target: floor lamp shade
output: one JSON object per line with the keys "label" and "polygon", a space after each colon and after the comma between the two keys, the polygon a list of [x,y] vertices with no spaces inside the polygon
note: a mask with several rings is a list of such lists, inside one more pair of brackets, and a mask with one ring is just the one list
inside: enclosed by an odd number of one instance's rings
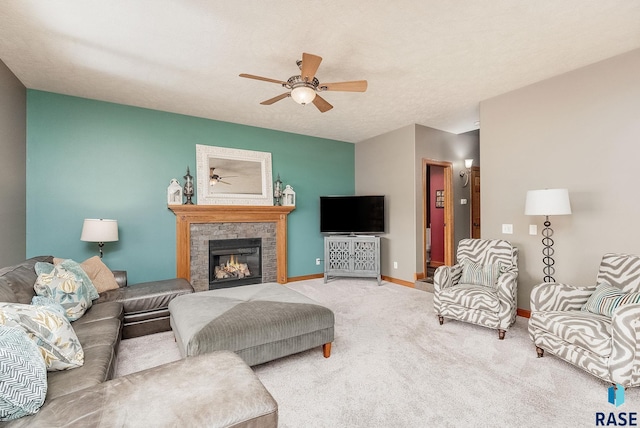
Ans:
{"label": "floor lamp shade", "polygon": [[105,242],[111,242],[118,241],[119,238],[118,233],[118,227],[117,220],[109,219],[85,219],[83,225],[80,241],[93,242],[97,242],[99,246],[100,256],[102,259],[103,253],[102,248]]}
{"label": "floor lamp shade", "polygon": [[553,258],[554,253],[553,246],[554,242],[552,238],[553,230],[550,226],[549,216],[564,215],[568,215],[572,213],[567,189],[545,189],[527,191],[525,207],[525,215],[541,215],[545,216],[544,228],[542,232],[543,237],[542,241],[543,245],[543,260],[544,266],[543,270],[544,278],[544,282],[555,282],[554,276],[555,270],[553,266],[555,262]]}
{"label": "floor lamp shade", "polygon": [[562,215],[568,215],[572,213],[570,203],[569,194],[567,189],[544,189],[542,190],[532,190],[527,192],[525,208],[525,215],[543,215],[547,216]]}

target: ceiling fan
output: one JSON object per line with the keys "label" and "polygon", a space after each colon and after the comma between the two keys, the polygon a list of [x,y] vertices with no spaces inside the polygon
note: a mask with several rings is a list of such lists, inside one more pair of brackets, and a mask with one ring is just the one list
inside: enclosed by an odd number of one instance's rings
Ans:
{"label": "ceiling fan", "polygon": [[238,177],[236,176],[227,176],[223,177],[219,175],[214,173],[215,168],[211,166],[210,171],[210,183],[209,181],[210,186],[214,186],[219,183],[230,185],[231,183],[223,181],[223,179]]}
{"label": "ceiling fan", "polygon": [[315,76],[317,70],[322,60],[320,56],[307,53],[303,53],[302,60],[295,61],[302,73],[291,77],[286,81],[277,80],[249,74],[240,74],[240,77],[248,78],[280,84],[290,91],[259,103],[263,105],[270,105],[285,98],[290,97],[296,102],[302,105],[312,102],[321,112],[326,112],[334,107],[317,94],[318,92],[331,91],[365,92],[367,88],[367,81],[363,80],[332,83],[320,83]]}

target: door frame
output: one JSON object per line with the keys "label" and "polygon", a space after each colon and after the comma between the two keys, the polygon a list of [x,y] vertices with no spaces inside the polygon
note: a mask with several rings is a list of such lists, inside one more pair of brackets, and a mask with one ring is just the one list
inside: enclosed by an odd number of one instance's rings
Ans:
{"label": "door frame", "polygon": [[426,277],[427,268],[426,253],[426,245],[427,239],[426,235],[427,215],[427,206],[429,193],[427,188],[426,177],[428,166],[436,166],[444,168],[444,217],[445,221],[444,236],[444,264],[451,266],[454,260],[454,240],[453,191],[452,176],[453,178],[453,167],[452,162],[440,161],[424,158],[422,160],[422,234],[422,266],[423,270],[421,276]]}
{"label": "door frame", "polygon": [[[479,196],[480,190],[478,190],[478,195],[476,195],[475,188],[476,183],[476,178],[480,178],[480,167],[476,166],[472,166],[471,170],[470,185],[470,237],[473,239],[479,239],[481,236],[481,228],[480,205],[480,198]],[[478,213],[479,222],[478,231],[478,235],[474,236],[475,227],[474,226],[474,218],[473,214],[477,207]]]}

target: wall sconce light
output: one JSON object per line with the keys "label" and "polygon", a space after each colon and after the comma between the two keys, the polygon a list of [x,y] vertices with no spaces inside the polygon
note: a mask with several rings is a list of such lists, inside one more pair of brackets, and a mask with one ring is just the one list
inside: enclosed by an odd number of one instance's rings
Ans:
{"label": "wall sconce light", "polygon": [[465,179],[465,181],[462,187],[467,187],[468,183],[469,185],[469,180],[471,172],[471,168],[473,163],[473,159],[465,159],[464,162],[465,166],[465,170],[461,171],[459,175],[460,175],[460,177]]}
{"label": "wall sconce light", "polygon": [[109,219],[85,219],[83,225],[80,241],[93,242],[97,242],[99,247],[100,258],[104,257],[102,248],[105,242],[113,242],[118,241],[118,227],[117,220]]}
{"label": "wall sconce light", "polygon": [[543,251],[543,262],[545,266],[543,269],[544,278],[544,282],[555,282],[553,275],[555,273],[553,256],[554,252],[553,247],[554,242],[552,238],[553,232],[549,218],[550,215],[568,215],[572,214],[569,196],[567,189],[545,189],[527,191],[525,207],[525,215],[543,215],[547,218],[544,223],[545,227],[542,232],[543,237],[542,242],[544,246]]}

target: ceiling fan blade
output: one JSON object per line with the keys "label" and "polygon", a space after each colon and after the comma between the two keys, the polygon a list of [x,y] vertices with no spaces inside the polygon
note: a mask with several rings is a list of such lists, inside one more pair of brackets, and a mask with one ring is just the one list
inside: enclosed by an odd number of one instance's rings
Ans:
{"label": "ceiling fan blade", "polygon": [[313,54],[303,53],[302,60],[301,71],[301,75],[302,79],[311,82],[313,79],[322,60],[322,58]]}
{"label": "ceiling fan blade", "polygon": [[221,180],[220,180],[217,182],[224,184],[229,185],[232,184]]}
{"label": "ceiling fan blade", "polygon": [[290,96],[290,94],[291,93],[287,92],[272,98],[264,101],[259,104],[264,105],[270,105],[274,103]]}
{"label": "ceiling fan blade", "polygon": [[323,83],[319,85],[319,90],[336,91],[361,92],[365,92],[368,85],[366,80],[360,80],[358,81],[352,81],[332,83]]}
{"label": "ceiling fan blade", "polygon": [[283,85],[287,83],[280,80],[272,79],[264,77],[248,74],[243,73],[238,76],[242,77],[247,78],[264,81]]}
{"label": "ceiling fan blade", "polygon": [[313,101],[313,104],[323,113],[333,108],[334,107],[330,104],[328,102],[318,95],[317,94]]}

